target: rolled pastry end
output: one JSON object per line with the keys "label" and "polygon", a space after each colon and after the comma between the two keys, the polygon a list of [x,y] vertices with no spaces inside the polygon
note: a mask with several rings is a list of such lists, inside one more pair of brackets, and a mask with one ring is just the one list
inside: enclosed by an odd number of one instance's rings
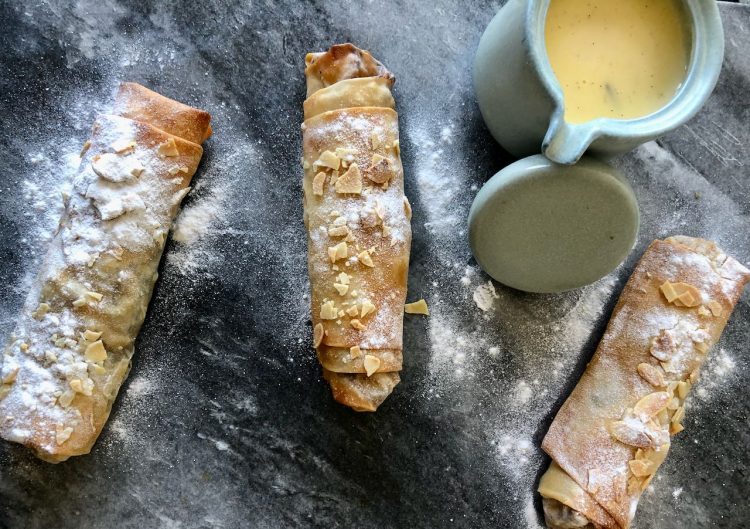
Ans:
{"label": "rolled pastry end", "polygon": [[618,528],[616,522],[587,492],[580,487],[572,477],[553,461],[548,469],[542,477],[539,484],[538,490],[542,498],[546,525],[550,529],[585,529]]}
{"label": "rolled pastry end", "polygon": [[369,377],[365,374],[337,373],[323,369],[324,379],[330,384],[334,400],[359,412],[374,412],[385,400],[391,393],[400,380],[398,372],[375,373]]}
{"label": "rolled pastry end", "polygon": [[597,526],[592,523],[588,518],[579,512],[555,499],[549,498],[543,498],[543,507],[546,526],[550,529],[596,529]]}

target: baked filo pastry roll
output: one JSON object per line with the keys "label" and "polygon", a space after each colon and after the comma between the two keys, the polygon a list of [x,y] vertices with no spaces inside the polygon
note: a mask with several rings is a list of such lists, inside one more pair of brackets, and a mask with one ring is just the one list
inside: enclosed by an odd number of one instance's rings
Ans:
{"label": "baked filo pastry roll", "polygon": [[623,290],[595,354],[575,388],[556,416],[541,446],[554,460],[539,484],[547,525],[551,528],[627,528],[633,519],[639,499],[668,453],[672,436],[682,431],[685,401],[711,348],[718,340],[750,276],[750,272],[710,241],[681,236],[653,242],[646,251]]}
{"label": "baked filo pastry roll", "polygon": [[58,462],[90,451],[108,417],[113,402],[130,368],[134,342],[146,314],[166,236],[203,154],[200,143],[210,135],[209,114],[179,103],[133,83],[123,83],[116,96],[113,114],[98,115],[70,192],[64,198],[64,213],[0,362],[0,437],[26,445],[45,461]]}
{"label": "baked filo pastry roll", "polygon": [[398,119],[391,90],[395,77],[368,53],[350,44],[334,45],[327,52],[307,54],[306,59],[307,98],[304,104],[303,143],[304,191],[304,217],[308,232],[308,259],[315,347],[325,378],[330,384],[335,400],[358,411],[375,411],[398,383],[402,362],[402,328],[411,238],[411,209],[404,192],[404,177],[400,159]]}

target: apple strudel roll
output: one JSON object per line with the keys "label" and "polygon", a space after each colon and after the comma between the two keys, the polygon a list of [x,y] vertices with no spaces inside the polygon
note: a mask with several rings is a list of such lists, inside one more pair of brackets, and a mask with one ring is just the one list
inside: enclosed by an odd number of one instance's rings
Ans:
{"label": "apple strudel roll", "polygon": [[0,437],[26,445],[45,461],[58,462],[90,451],[108,417],[113,402],[129,370],[135,340],[146,313],[168,231],[202,156],[201,142],[210,135],[209,113],[176,102],[133,83],[122,83],[117,94],[113,114],[98,115],[94,123],[90,141],[86,142],[80,167],[73,181],[72,191],[64,199],[64,213],[0,363]]}
{"label": "apple strudel roll", "polygon": [[331,386],[335,400],[358,411],[375,411],[398,383],[402,362],[402,330],[411,238],[411,208],[404,194],[404,179],[400,158],[398,120],[391,89],[395,77],[368,53],[350,44],[334,45],[328,52],[308,54],[306,58],[307,99],[304,103],[303,145],[304,188],[304,217],[308,232],[308,266],[310,279],[314,343],[324,376]]}
{"label": "apple strudel roll", "polygon": [[547,525],[551,528],[627,528],[633,519],[641,495],[666,457],[672,436],[682,431],[685,400],[711,347],[717,342],[750,277],[750,272],[710,241],[681,236],[653,242],[645,252],[623,290],[595,354],[571,395],[560,409],[542,443],[554,462],[540,480],[539,491],[542,496]]}

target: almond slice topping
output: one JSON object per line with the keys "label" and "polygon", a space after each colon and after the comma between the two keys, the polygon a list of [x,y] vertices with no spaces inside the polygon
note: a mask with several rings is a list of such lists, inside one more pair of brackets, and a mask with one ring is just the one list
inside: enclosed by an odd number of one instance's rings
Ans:
{"label": "almond slice topping", "polygon": [[650,351],[651,355],[663,362],[668,361],[674,354],[677,350],[677,345],[674,340],[673,335],[669,330],[662,330],[658,336],[653,338],[652,341]]}
{"label": "almond slice topping", "polygon": [[339,170],[341,160],[332,152],[327,150],[320,154],[320,157],[313,164],[314,168],[319,166],[329,168],[333,170]]}
{"label": "almond slice topping", "polygon": [[73,429],[72,427],[65,427],[62,425],[56,425],[56,432],[55,439],[57,445],[61,445],[65,443],[70,437],[72,435]]}
{"label": "almond slice topping", "polygon": [[348,258],[348,247],[346,242],[341,242],[335,246],[328,248],[328,254],[330,259],[333,264],[338,260]]}
{"label": "almond slice topping", "polygon": [[346,314],[350,316],[351,317],[356,317],[359,315],[359,311],[356,305],[350,307],[346,310]]}
{"label": "almond slice topping", "polygon": [[313,194],[317,196],[322,196],[324,191],[324,186],[326,178],[326,173],[321,171],[317,173],[313,179],[312,186]]}
{"label": "almond slice topping", "polygon": [[352,163],[346,172],[337,179],[334,185],[337,194],[354,194],[359,195],[362,191],[362,177],[359,169],[356,163]]}
{"label": "almond slice topping", "polygon": [[179,155],[179,152],[174,138],[169,138],[169,140],[159,145],[158,150],[159,154],[165,157],[175,157]]}
{"label": "almond slice topping", "polygon": [[345,284],[335,283],[333,284],[334,288],[338,291],[339,295],[344,296],[347,292],[349,288],[349,286]]}
{"label": "almond slice topping", "polygon": [[[110,147],[114,152],[120,154],[134,149],[136,145],[135,141],[124,139],[119,139],[112,143]],[[89,140],[84,146],[87,151],[91,144]]]}
{"label": "almond slice topping", "polygon": [[321,322],[315,325],[314,330],[313,339],[314,337],[314,346],[315,348],[319,347],[322,342],[324,335],[324,328]]}
{"label": "almond slice topping", "polygon": [[357,256],[360,262],[366,266],[370,267],[374,267],[374,263],[368,250],[363,250],[365,251],[360,252]]}
{"label": "almond slice topping", "polygon": [[644,422],[653,417],[666,408],[670,402],[672,398],[669,392],[654,392],[640,399],[633,409],[634,413]]}
{"label": "almond slice topping", "polygon": [[654,387],[664,387],[666,384],[664,373],[660,367],[647,363],[642,363],[637,366],[637,371],[641,377]]}
{"label": "almond slice topping", "polygon": [[101,340],[97,340],[87,346],[84,355],[87,360],[93,362],[99,362],[104,360],[108,357],[107,352]]}
{"label": "almond slice topping", "polygon": [[720,317],[723,313],[723,309],[720,303],[714,300],[713,300],[708,303],[708,307],[713,315],[716,317]]}
{"label": "almond slice topping", "polygon": [[368,377],[372,376],[380,367],[381,363],[380,359],[372,355],[365,355],[364,360],[364,366]]}
{"label": "almond slice topping", "polygon": [[364,300],[361,306],[360,318],[364,318],[369,314],[374,313],[376,309],[375,305],[370,302],[369,300]]}
{"label": "almond slice topping", "polygon": [[408,220],[411,220],[412,216],[412,209],[409,201],[407,197],[404,196],[403,199],[404,211]]}
{"label": "almond slice topping", "polygon": [[349,285],[350,283],[351,276],[344,272],[340,272],[337,277],[337,281],[341,284],[345,285]]}
{"label": "almond slice topping", "polygon": [[615,439],[627,445],[640,448],[646,448],[651,446],[652,442],[650,438],[643,429],[640,428],[636,429],[631,425],[623,421],[616,421],[610,424],[610,432]]}
{"label": "almond slice topping", "polygon": [[333,301],[327,301],[321,305],[320,318],[324,320],[334,320],[338,318],[338,311],[335,306]]}
{"label": "almond slice topping", "polygon": [[426,301],[423,299],[418,300],[418,301],[410,303],[404,305],[404,312],[410,314],[419,314],[429,316],[429,310]]}
{"label": "almond slice topping", "polygon": [[360,358],[361,354],[361,350],[360,346],[356,345],[351,347],[350,348],[350,355],[352,359]]}
{"label": "almond slice topping", "polygon": [[354,328],[358,330],[362,331],[366,329],[365,325],[361,323],[361,321],[357,319],[353,319],[350,321],[350,325]]}
{"label": "almond slice topping", "polygon": [[655,466],[653,462],[647,459],[636,459],[628,462],[629,467],[632,473],[637,477],[645,477],[653,474],[655,470]]}
{"label": "almond slice topping", "polygon": [[697,288],[689,284],[680,282],[676,283],[666,281],[659,287],[668,302],[680,307],[694,307],[700,305],[701,301],[701,293]]}

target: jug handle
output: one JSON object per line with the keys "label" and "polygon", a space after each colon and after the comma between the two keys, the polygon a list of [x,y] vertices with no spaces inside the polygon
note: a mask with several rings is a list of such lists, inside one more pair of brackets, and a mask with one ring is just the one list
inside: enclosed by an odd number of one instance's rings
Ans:
{"label": "jug handle", "polygon": [[575,164],[587,149],[594,138],[594,132],[592,128],[586,124],[578,125],[569,124],[559,115],[554,117],[544,139],[542,146],[542,152],[548,159],[556,163],[568,165]]}

